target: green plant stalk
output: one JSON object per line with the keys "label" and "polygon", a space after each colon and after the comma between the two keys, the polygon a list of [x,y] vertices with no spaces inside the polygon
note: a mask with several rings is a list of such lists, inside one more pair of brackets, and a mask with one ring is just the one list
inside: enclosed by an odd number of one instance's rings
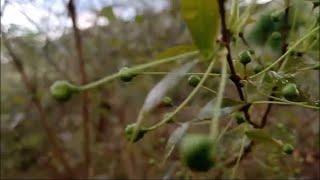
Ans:
{"label": "green plant stalk", "polygon": [[182,109],[186,106],[189,101],[193,98],[200,89],[204,83],[207,78],[208,78],[209,74],[212,70],[216,60],[216,57],[215,57],[213,58],[212,58],[211,62],[205,73],[203,77],[199,83],[188,96],[172,113],[169,113],[169,115],[158,123],[153,126],[148,128],[148,130],[153,130],[165,124],[172,118]]}
{"label": "green plant stalk", "polygon": [[221,65],[222,70],[221,75],[221,79],[220,81],[218,93],[216,99],[217,97],[217,100],[215,106],[213,110],[213,116],[211,124],[210,133],[210,138],[214,141],[218,140],[217,139],[218,133],[219,133],[218,126],[219,125],[218,120],[220,116],[221,111],[221,107],[224,91],[226,83],[228,79],[227,72],[227,60],[225,59],[223,59]]}
{"label": "green plant stalk", "polygon": [[[293,102],[286,102],[282,101],[284,102],[274,101],[253,101],[255,102],[251,102],[251,104],[277,104],[288,105],[292,105],[304,107],[314,109],[320,109],[319,107],[309,105]],[[273,98],[279,100],[279,98],[276,98],[271,96],[270,98]]]}
{"label": "green plant stalk", "polygon": [[200,87],[216,95],[217,93],[213,90],[205,86],[202,86]]}
{"label": "green plant stalk", "polygon": [[[160,65],[166,63],[175,61],[180,60],[184,58],[190,57],[195,55],[199,53],[198,51],[192,51],[190,52],[189,52],[175,56],[163,59],[140,65],[133,67],[128,70],[128,73],[135,73],[135,71],[137,71],[152,67]],[[101,79],[94,82],[92,82],[83,86],[77,86],[79,89],[79,91],[83,91],[87,90],[92,89],[98,86],[113,80],[120,77],[121,75],[119,72],[105,77]]]}
{"label": "green plant stalk", "polygon": [[[140,72],[142,73],[138,73],[136,74],[149,75],[165,75],[169,73],[170,72]],[[188,76],[186,75],[197,75],[202,76],[206,73],[187,73],[184,75]],[[214,73],[210,73],[207,75],[212,76],[220,76],[220,74]]]}
{"label": "green plant stalk", "polygon": [[232,119],[230,119],[228,123],[223,130],[222,130],[217,139],[217,142],[221,139],[227,130],[231,125],[232,123]]}
{"label": "green plant stalk", "polygon": [[235,165],[232,171],[231,179],[234,179],[236,172],[238,168],[238,166],[240,162],[240,160],[242,156],[244,149],[245,142],[246,136],[243,136],[241,140],[241,145],[238,157]]}
{"label": "green plant stalk", "polygon": [[[262,71],[254,75],[249,77],[250,79],[253,78],[254,78],[266,72],[272,68],[274,66],[280,62],[295,48],[302,42],[307,38],[318,30],[319,30],[320,27],[319,26],[315,28],[309,32],[299,40],[286,51],[286,53],[285,53],[273,63]],[[287,63],[283,62],[283,66]],[[280,69],[282,69],[281,67]]]}

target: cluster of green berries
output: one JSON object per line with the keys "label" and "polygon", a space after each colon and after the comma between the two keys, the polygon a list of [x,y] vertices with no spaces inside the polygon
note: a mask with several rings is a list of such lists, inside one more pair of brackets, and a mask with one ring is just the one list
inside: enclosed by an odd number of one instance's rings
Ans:
{"label": "cluster of green berries", "polygon": [[182,139],[180,149],[181,156],[184,164],[189,168],[194,171],[198,171],[203,172],[207,171],[214,166],[214,159],[213,153],[214,147],[212,141],[213,140],[210,140],[208,136],[201,134],[188,134]]}

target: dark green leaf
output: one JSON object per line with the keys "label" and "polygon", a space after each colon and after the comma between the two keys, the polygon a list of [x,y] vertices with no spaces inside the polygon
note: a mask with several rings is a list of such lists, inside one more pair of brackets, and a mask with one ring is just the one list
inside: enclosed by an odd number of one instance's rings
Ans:
{"label": "dark green leaf", "polygon": [[219,10],[218,5],[216,0],[181,0],[182,15],[187,25],[192,36],[194,42],[200,51],[202,55],[206,58],[210,57],[212,55],[213,49],[219,28]]}

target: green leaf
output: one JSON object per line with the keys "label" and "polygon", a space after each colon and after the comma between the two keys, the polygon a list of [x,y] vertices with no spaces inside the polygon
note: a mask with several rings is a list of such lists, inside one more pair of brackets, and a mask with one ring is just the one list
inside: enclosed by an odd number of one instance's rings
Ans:
{"label": "green leaf", "polygon": [[245,134],[249,139],[254,140],[258,142],[267,143],[272,143],[278,145],[282,145],[282,142],[279,140],[274,139],[271,135],[267,133],[260,129],[253,129],[245,131]]}
{"label": "green leaf", "polygon": [[168,49],[161,53],[156,56],[155,59],[162,59],[174,56],[188,52],[195,51],[196,49],[196,47],[191,45],[181,45],[179,46],[173,47]]}
{"label": "green leaf", "polygon": [[219,28],[219,21],[220,19],[219,14],[219,10],[218,5],[216,0],[181,0],[182,15],[184,20],[187,25],[193,39],[194,44],[197,46],[201,53],[205,58],[209,58],[213,53],[213,49],[218,32]]}
{"label": "green leaf", "polygon": [[[245,105],[243,102],[236,101],[228,98],[223,98],[221,107],[220,118],[222,118],[236,111]],[[201,109],[196,118],[198,120],[203,120],[212,119],[213,115],[214,107],[216,103],[216,98],[214,98],[214,99],[210,101]]]}
{"label": "green leaf", "polygon": [[106,6],[108,7],[104,7],[100,12],[101,15],[107,17],[109,21],[111,21],[115,19],[115,15],[114,15],[112,6]]}

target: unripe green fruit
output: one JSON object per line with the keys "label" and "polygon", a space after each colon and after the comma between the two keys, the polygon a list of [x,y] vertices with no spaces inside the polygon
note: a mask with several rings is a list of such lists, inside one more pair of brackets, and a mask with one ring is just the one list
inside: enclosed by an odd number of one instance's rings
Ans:
{"label": "unripe green fruit", "polygon": [[128,72],[128,70],[131,68],[126,67],[122,67],[124,68],[121,68],[119,72],[120,72],[120,79],[125,82],[130,82],[132,80],[135,75],[132,75],[134,74]]}
{"label": "unripe green fruit", "polygon": [[298,96],[299,94],[299,92],[295,84],[293,83],[289,83],[283,87],[281,93],[282,91],[282,94],[285,98],[289,100]]}
{"label": "unripe green fruit", "polygon": [[213,146],[212,142],[207,136],[199,134],[189,134],[184,137],[181,143],[181,147],[180,150],[183,162],[192,170],[195,171],[202,171],[200,172],[208,171],[214,165],[213,154]]}
{"label": "unripe green fruit", "polygon": [[273,32],[271,35],[271,39],[274,40],[280,40],[281,38],[281,33],[279,32]]}
{"label": "unripe green fruit", "polygon": [[283,152],[286,154],[292,154],[294,150],[294,147],[290,144],[284,144],[283,147]]}
{"label": "unripe green fruit", "polygon": [[272,13],[270,16],[272,21],[275,22],[279,22],[280,21],[280,17],[279,13]]}
{"label": "unripe green fruit", "polygon": [[260,64],[258,64],[254,69],[254,73],[256,74],[264,70],[264,66]]}
{"label": "unripe green fruit", "polygon": [[162,101],[165,106],[169,107],[173,106],[173,102],[171,98],[167,96],[165,97],[164,97]]}
{"label": "unripe green fruit", "polygon": [[243,113],[239,112],[235,112],[233,115],[234,119],[236,120],[237,124],[241,124],[245,122],[246,121],[243,115]]}
{"label": "unripe green fruit", "polygon": [[245,65],[251,62],[251,55],[249,51],[243,51],[240,55],[239,57],[240,61],[243,65]]}
{"label": "unripe green fruit", "polygon": [[78,92],[78,88],[70,83],[64,80],[59,80],[55,82],[54,82],[50,88],[50,92],[52,96],[56,99],[60,101],[65,101],[71,98],[71,97],[73,93]]}
{"label": "unripe green fruit", "polygon": [[251,55],[254,55],[255,53],[256,52],[252,49],[250,49],[248,50]]}
{"label": "unripe green fruit", "polygon": [[[135,123],[128,125],[125,129],[125,133],[127,140],[132,141],[133,135],[134,131],[136,127],[136,123]],[[135,139],[134,137],[133,142],[136,142],[142,138],[143,138],[143,137],[149,130],[145,128],[140,128],[137,133]]]}
{"label": "unripe green fruit", "polygon": [[199,83],[201,80],[201,78],[200,77],[195,75],[191,75],[188,79],[188,84],[193,87],[196,87]]}

